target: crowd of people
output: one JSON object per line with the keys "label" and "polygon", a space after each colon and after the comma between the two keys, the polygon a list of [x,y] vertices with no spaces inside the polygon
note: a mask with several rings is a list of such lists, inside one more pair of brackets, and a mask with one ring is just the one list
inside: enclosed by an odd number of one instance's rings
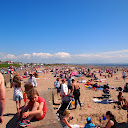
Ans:
{"label": "crowd of people", "polygon": [[[14,88],[13,95],[13,102],[14,100],[16,102],[16,106],[18,118],[17,120],[19,125],[24,127],[25,126],[29,126],[30,124],[31,119],[40,120],[44,118],[46,114],[47,108],[45,100],[41,97],[39,95],[38,91],[36,90],[37,84],[36,78],[38,75],[36,68],[34,74],[32,74],[33,69],[32,71],[26,71],[24,75],[28,76],[28,82],[24,84],[24,88],[22,88],[21,83],[21,78],[19,75],[15,75],[14,73],[18,69],[10,68],[9,72],[10,74],[10,88]],[[80,100],[80,88],[79,84],[75,79],[78,77],[84,76],[88,78],[91,78],[87,81],[86,85],[90,85],[94,88],[102,87],[99,84],[99,78],[97,75],[96,70],[92,70],[92,72],[90,68],[81,68],[73,67],[72,69],[67,67],[63,67],[59,68],[55,68],[49,69],[47,68],[41,71],[45,74],[49,71],[54,73],[54,77],[57,77],[55,82],[54,83],[54,88],[56,89],[58,98],[59,98],[60,96],[62,101],[66,96],[71,95],[75,102],[74,104],[74,108],[71,109],[77,109],[77,105],[79,104],[81,110],[82,104]],[[3,121],[3,113],[5,106],[5,84],[3,74],[5,73],[2,68],[0,76],[0,123],[4,122]],[[74,126],[70,124],[70,120],[74,119],[72,118],[74,117],[70,116],[70,111],[66,109],[61,113],[60,118],[60,124],[61,122],[63,128],[73,128]],[[116,124],[116,120],[114,115],[113,115],[111,111],[107,111],[106,113],[106,117],[108,120],[107,124],[106,124],[105,128],[115,128]],[[98,73],[99,73],[100,76],[104,75],[104,78],[111,77],[119,71],[118,67],[116,70],[112,69],[99,69]],[[119,91],[119,95],[117,97],[118,101],[117,102],[119,108],[126,109],[127,111],[127,100],[122,95],[122,91]],[[86,120],[88,122],[83,126],[78,125],[79,128],[91,128],[93,127],[102,128],[102,126],[96,125],[94,125],[92,120],[89,116]],[[124,82],[127,76],[127,71],[123,70],[122,75]],[[126,83],[123,90],[124,92],[128,92],[128,83]],[[24,100],[24,106],[20,105],[22,100]]]}
{"label": "crowd of people", "polygon": [[[30,126],[30,123],[31,119],[40,120],[41,120],[45,117],[47,109],[46,103],[44,99],[41,97],[40,97],[38,92],[35,88],[37,87],[37,83],[34,74],[30,73],[28,78],[28,82],[24,84],[24,89],[22,88],[21,83],[21,79],[20,75],[14,75],[13,70],[10,70],[10,75],[12,75],[10,79],[10,88],[12,88],[14,89],[13,94],[13,101],[17,102],[16,103],[16,105],[18,120],[17,118],[18,125],[23,127]],[[5,90],[5,84],[3,75],[0,72],[0,124],[4,123],[3,122],[3,113],[5,106],[5,95],[6,97]],[[21,102],[23,100],[24,100],[24,104],[22,107]],[[13,69],[12,67],[11,69]],[[3,69],[2,70],[3,72]]]}
{"label": "crowd of people", "polygon": [[[72,94],[75,100],[75,110],[77,107],[78,102],[81,109],[82,106],[80,100],[80,87],[78,83],[76,82],[75,81],[75,77],[79,77],[83,75],[90,78],[86,83],[86,85],[90,86],[95,89],[96,88],[103,88],[103,92],[109,91],[109,85],[107,84],[103,86],[99,85],[99,81],[101,81],[97,75],[95,69],[92,73],[90,68],[87,69],[76,69],[78,74],[74,75],[72,75],[73,70],[69,69],[56,69],[52,70],[55,74],[54,78],[55,77],[57,77],[56,81],[54,82],[54,86],[57,91],[57,94],[61,96],[62,99],[70,94]],[[60,121],[63,127],[64,128],[74,128],[73,124],[72,126],[70,123],[71,118],[69,110],[65,109],[63,112],[63,114],[61,113],[60,117]],[[108,119],[108,121],[105,127],[103,128],[115,128],[117,123],[116,122],[115,116],[113,115],[111,111],[107,111],[106,114],[106,119]],[[119,69],[117,68],[116,70],[108,69],[105,70],[101,69],[100,68],[98,72],[101,77],[103,75],[101,74],[107,73],[103,76],[106,78],[113,77],[113,75],[117,73]],[[119,92],[118,99],[117,103],[119,108],[122,109],[120,108],[127,110],[127,103],[126,99],[122,96],[122,92],[120,90]],[[98,125],[93,125],[90,117],[89,117],[85,120],[87,120],[87,124],[84,125],[86,126],[75,126],[76,127],[83,128],[90,128],[94,127],[101,128],[103,127]],[[125,79],[127,76],[127,74],[125,70],[123,70],[122,75],[123,80],[125,81]],[[123,91],[126,92],[127,92],[128,84],[127,82],[126,84]],[[59,84],[59,80],[61,79],[62,83]],[[65,83],[67,80],[67,84]],[[60,76],[59,74],[60,72]]]}

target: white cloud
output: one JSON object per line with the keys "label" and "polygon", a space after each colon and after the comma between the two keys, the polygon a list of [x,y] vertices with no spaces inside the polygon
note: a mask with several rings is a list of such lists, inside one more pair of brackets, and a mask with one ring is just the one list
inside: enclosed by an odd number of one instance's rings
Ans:
{"label": "white cloud", "polygon": [[128,49],[124,50],[115,51],[107,52],[103,52],[99,54],[117,54],[128,53]]}
{"label": "white cloud", "polygon": [[51,57],[52,55],[49,53],[32,53],[33,58],[34,57],[47,58]]}
{"label": "white cloud", "polygon": [[7,57],[9,59],[16,59],[16,56],[11,54],[7,54],[6,58]]}
{"label": "white cloud", "polygon": [[24,54],[24,57],[30,58],[32,56],[29,54]]}
{"label": "white cloud", "polygon": [[64,52],[58,52],[53,54],[47,53],[35,53],[35,52],[31,54],[24,54],[16,56],[17,55],[10,54],[6,54],[0,53],[0,59],[3,60],[7,60],[9,59],[13,61],[31,62],[35,62],[50,63],[128,63],[128,50],[126,49],[127,50],[114,51],[108,52],[96,53],[98,54],[90,53],[88,55],[88,53],[72,55],[68,53]]}
{"label": "white cloud", "polygon": [[68,53],[64,52],[59,52],[54,54],[53,53],[53,57],[55,57],[58,58],[56,57],[61,58],[68,58],[72,56]]}

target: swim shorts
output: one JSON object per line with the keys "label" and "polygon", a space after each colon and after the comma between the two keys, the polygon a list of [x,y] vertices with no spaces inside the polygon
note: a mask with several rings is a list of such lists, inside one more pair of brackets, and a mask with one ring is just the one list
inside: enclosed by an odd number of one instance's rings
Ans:
{"label": "swim shorts", "polygon": [[72,86],[68,86],[68,89],[72,90]]}
{"label": "swim shorts", "polygon": [[20,95],[16,95],[13,99],[13,101],[21,101],[23,99]]}
{"label": "swim shorts", "polygon": [[40,118],[36,118],[34,115],[34,119],[39,120],[41,120],[45,117],[44,113]]}

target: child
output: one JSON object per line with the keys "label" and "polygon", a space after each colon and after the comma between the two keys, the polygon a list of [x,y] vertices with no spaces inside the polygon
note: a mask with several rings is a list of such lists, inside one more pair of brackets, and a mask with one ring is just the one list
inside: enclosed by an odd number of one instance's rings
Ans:
{"label": "child", "polygon": [[[36,89],[34,89],[34,88],[30,90],[27,94],[29,100],[30,100],[28,104],[25,108],[24,110],[27,112],[22,113],[22,119],[19,123],[19,125],[24,127],[25,126],[29,126],[30,124],[30,120],[33,118],[37,120],[41,120],[45,117],[47,109],[45,100],[41,97],[39,97],[39,95]],[[29,113],[28,111],[29,109]]]}
{"label": "child", "polygon": [[28,103],[28,100],[26,95],[28,94],[28,93],[33,87],[32,83],[28,82],[30,83],[27,83],[24,85],[25,91],[23,95],[24,103],[25,101],[25,107]]}
{"label": "child", "polygon": [[93,125],[90,117],[89,117],[86,119],[87,123],[86,123],[84,128],[92,128],[96,126],[94,125]]}
{"label": "child", "polygon": [[19,113],[19,117],[17,121],[16,122],[20,120],[22,117],[22,113],[25,112],[25,108],[28,104],[29,100],[27,96],[28,93],[33,87],[32,83],[28,82],[30,83],[26,83],[24,86],[25,90],[23,94],[23,99],[25,103],[25,105],[20,108]]}
{"label": "child", "polygon": [[12,85],[11,83],[11,88],[14,87],[13,100],[14,101],[16,101],[16,106],[18,114],[18,118],[19,116],[19,109],[21,106],[21,101],[23,98],[22,92],[20,91],[23,91],[21,85],[21,83],[19,79],[21,79],[17,76],[14,76],[13,81]]}

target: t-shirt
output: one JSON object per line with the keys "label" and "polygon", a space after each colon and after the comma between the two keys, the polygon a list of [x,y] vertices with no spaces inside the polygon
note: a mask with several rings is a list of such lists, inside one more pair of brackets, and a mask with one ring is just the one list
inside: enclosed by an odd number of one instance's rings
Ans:
{"label": "t-shirt", "polygon": [[68,81],[68,86],[72,86],[72,78],[69,78]]}
{"label": "t-shirt", "polygon": [[33,84],[33,87],[37,87],[37,83],[35,77],[31,77],[33,78],[29,78],[28,81],[29,82]]}
{"label": "t-shirt", "polygon": [[66,96],[68,93],[68,88],[66,84],[61,84],[61,95],[64,95],[64,92]]}
{"label": "t-shirt", "polygon": [[54,83],[54,85],[57,87],[55,88],[59,88],[59,82],[56,80]]}
{"label": "t-shirt", "polygon": [[[39,104],[43,102],[44,102],[43,111],[43,115],[46,115],[47,108],[45,100],[41,97],[38,97],[38,101],[37,101]],[[28,104],[32,106],[34,105],[34,103],[30,101],[29,102]]]}
{"label": "t-shirt", "polygon": [[86,124],[84,128],[92,128],[96,126],[91,123],[87,124]]}
{"label": "t-shirt", "polygon": [[123,72],[123,76],[126,76],[126,74],[127,73]]}

